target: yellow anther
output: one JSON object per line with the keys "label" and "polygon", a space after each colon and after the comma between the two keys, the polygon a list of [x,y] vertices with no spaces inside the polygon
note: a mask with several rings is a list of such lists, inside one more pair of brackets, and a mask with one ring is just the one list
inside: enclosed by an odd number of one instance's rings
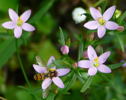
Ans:
{"label": "yellow anther", "polygon": [[103,25],[107,22],[101,17],[97,19],[99,20],[98,21],[100,25]]}
{"label": "yellow anther", "polygon": [[19,17],[17,21],[17,26],[20,26],[24,23],[22,19]]}
{"label": "yellow anther", "polygon": [[98,56],[97,59],[96,57],[93,61],[93,65],[96,67],[98,67],[100,65]]}

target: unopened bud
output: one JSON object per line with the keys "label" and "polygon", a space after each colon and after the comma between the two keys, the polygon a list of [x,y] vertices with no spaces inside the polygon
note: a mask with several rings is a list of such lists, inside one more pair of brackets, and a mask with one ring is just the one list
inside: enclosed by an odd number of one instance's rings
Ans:
{"label": "unopened bud", "polygon": [[77,8],[75,8],[72,13],[73,20],[77,23],[80,23],[86,20],[85,12],[86,14],[86,12],[83,8],[79,7]]}
{"label": "unopened bud", "polygon": [[69,47],[66,45],[65,45],[61,47],[61,50],[62,54],[68,54],[69,52]]}
{"label": "unopened bud", "polygon": [[124,30],[124,26],[120,26],[116,29],[119,31],[123,32]]}
{"label": "unopened bud", "polygon": [[117,9],[115,12],[115,14],[114,14],[116,18],[119,18],[120,17],[122,12],[120,12],[122,11]]}
{"label": "unopened bud", "polygon": [[75,68],[77,68],[78,64],[76,63],[74,63],[73,66]]}
{"label": "unopened bud", "polygon": [[89,58],[88,57],[87,51],[84,51],[83,53],[83,57],[85,58]]}

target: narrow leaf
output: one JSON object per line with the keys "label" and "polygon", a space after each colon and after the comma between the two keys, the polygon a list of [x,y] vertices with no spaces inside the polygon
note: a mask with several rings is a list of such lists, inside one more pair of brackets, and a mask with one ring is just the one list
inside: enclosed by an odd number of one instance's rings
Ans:
{"label": "narrow leaf", "polygon": [[109,65],[110,68],[112,69],[116,69],[122,66],[125,62],[121,62],[121,63]]}
{"label": "narrow leaf", "polygon": [[91,75],[87,80],[83,86],[81,90],[81,92],[85,92],[90,86],[92,82],[93,78]]}
{"label": "narrow leaf", "polygon": [[65,40],[63,31],[61,27],[59,27],[60,31],[60,41],[61,45],[65,45]]}

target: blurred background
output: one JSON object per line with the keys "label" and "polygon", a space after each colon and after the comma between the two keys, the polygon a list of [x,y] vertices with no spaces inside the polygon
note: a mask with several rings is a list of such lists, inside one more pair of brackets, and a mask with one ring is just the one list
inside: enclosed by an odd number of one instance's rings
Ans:
{"label": "blurred background", "polygon": [[[35,57],[40,56],[42,60],[43,64],[46,64],[49,57],[54,55],[58,60],[62,55],[60,51],[60,47],[62,46],[59,41],[60,36],[59,33],[59,25],[63,31],[66,38],[66,42],[71,40],[69,57],[70,57],[75,61],[77,61],[78,49],[81,38],[85,46],[85,51],[88,44],[93,44],[96,48],[97,52],[101,53],[108,50],[112,51],[112,54],[109,60],[108,64],[115,64],[126,60],[126,54],[125,50],[126,48],[125,42],[126,36],[126,31],[121,32],[117,31],[108,31],[104,38],[100,40],[97,38],[96,31],[88,31],[82,26],[85,22],[92,19],[89,13],[88,8],[91,6],[96,7],[100,7],[103,11],[112,5],[116,5],[118,10],[120,10],[121,14],[118,18],[114,18],[112,19],[122,26],[126,27],[125,16],[126,18],[126,0],[0,0],[0,24],[6,21],[10,21],[8,14],[8,8],[12,8],[20,14],[22,14],[25,10],[30,9],[32,10],[32,14],[29,22],[37,28],[34,33],[23,32],[23,36],[19,40],[19,45],[17,46],[21,49],[19,50],[21,57],[22,61],[29,79],[34,89],[36,95],[41,98],[40,100],[42,100],[41,96],[41,82],[38,82],[33,79],[35,72],[32,66],[32,64],[36,63]],[[27,89],[27,85],[22,74],[19,63],[17,59],[16,54],[15,40],[11,30],[7,30],[0,26],[0,100],[34,100],[30,94]],[[126,66],[121,66],[120,64],[120,68],[113,70],[113,74],[106,75],[107,77],[100,75],[99,74],[95,77],[91,86],[85,93],[80,93],[80,88],[82,87],[82,83],[79,82],[79,80],[76,80],[75,84],[73,84],[71,88],[67,94],[57,95],[56,100],[97,100],[126,100]],[[84,8],[87,12],[86,14],[87,18],[83,23],[76,24],[72,18],[72,12],[76,7],[80,7]],[[36,90],[36,88],[40,88]],[[104,47],[104,51],[103,50]]]}

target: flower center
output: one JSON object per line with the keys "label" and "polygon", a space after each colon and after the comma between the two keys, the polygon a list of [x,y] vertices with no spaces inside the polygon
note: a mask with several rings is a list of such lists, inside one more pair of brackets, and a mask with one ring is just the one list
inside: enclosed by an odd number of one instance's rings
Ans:
{"label": "flower center", "polygon": [[94,59],[93,62],[93,66],[98,67],[100,65],[98,57]]}
{"label": "flower center", "polygon": [[17,21],[17,26],[22,26],[23,22],[24,23],[22,19],[19,17]]}
{"label": "flower center", "polygon": [[106,22],[101,16],[99,19],[98,17],[98,22],[100,25],[104,25]]}

